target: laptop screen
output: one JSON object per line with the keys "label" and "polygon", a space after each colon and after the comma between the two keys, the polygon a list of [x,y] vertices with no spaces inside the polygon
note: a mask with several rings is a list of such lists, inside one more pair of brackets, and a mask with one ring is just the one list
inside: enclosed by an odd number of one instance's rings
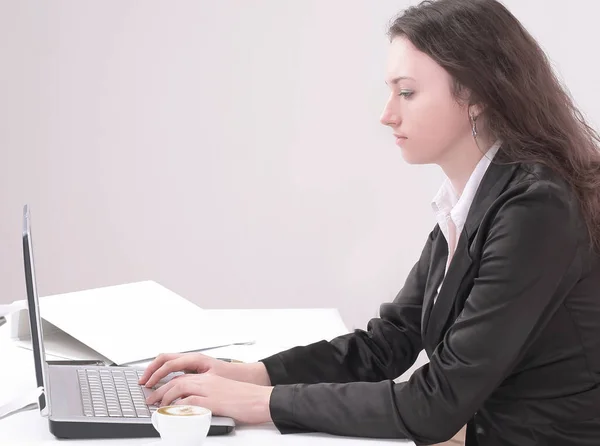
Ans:
{"label": "laptop screen", "polygon": [[43,344],[43,335],[36,284],[34,262],[32,246],[30,214],[28,205],[25,205],[23,212],[23,250],[28,309],[36,376],[37,386],[42,387],[44,390],[38,399],[40,410],[44,410],[46,406],[46,400],[45,396],[48,392],[47,381],[45,352]]}

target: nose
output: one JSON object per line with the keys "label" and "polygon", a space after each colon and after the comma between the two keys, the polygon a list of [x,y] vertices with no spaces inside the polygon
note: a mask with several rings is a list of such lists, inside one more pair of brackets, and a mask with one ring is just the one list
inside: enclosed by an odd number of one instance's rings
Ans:
{"label": "nose", "polygon": [[380,118],[381,124],[388,126],[397,126],[400,120],[398,114],[393,110],[392,105],[392,101],[389,99],[386,105]]}

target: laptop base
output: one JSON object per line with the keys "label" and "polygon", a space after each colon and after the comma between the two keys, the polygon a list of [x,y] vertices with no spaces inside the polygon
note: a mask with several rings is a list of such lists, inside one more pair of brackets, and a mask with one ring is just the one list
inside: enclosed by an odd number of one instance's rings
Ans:
{"label": "laptop base", "polygon": [[[159,434],[151,423],[145,424],[139,424],[91,422],[85,422],[61,421],[49,420],[49,430],[55,437],[63,439],[79,439],[136,438],[159,437]],[[232,432],[234,426],[220,425],[211,425],[208,434],[209,436],[218,435],[224,435]]]}

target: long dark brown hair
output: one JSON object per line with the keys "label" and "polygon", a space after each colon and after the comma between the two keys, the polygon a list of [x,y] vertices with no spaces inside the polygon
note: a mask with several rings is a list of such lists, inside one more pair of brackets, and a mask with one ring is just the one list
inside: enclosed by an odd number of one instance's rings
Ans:
{"label": "long dark brown hair", "polygon": [[422,2],[403,11],[389,26],[389,39],[403,35],[418,49],[428,55],[447,71],[453,79],[453,92],[456,99],[483,106],[488,130],[492,136],[504,140],[502,157],[510,162],[529,163],[542,163],[557,172],[575,191],[590,235],[591,246],[600,252],[600,137],[587,123],[566,89],[557,78],[546,55],[535,40],[509,11],[497,0],[439,0]]}

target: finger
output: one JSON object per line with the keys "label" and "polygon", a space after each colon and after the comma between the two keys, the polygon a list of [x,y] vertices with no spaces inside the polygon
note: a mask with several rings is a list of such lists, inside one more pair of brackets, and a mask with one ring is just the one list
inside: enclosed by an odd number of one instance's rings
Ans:
{"label": "finger", "polygon": [[187,376],[187,374],[180,374],[182,375],[177,375],[172,378],[171,378],[170,382],[171,381],[178,379],[183,378]]}
{"label": "finger", "polygon": [[159,381],[165,377],[170,373],[174,372],[183,371],[192,364],[193,358],[186,356],[180,356],[173,359],[168,360],[155,370],[153,374],[149,377],[145,385],[147,387],[152,387]]}
{"label": "finger", "polygon": [[190,396],[205,396],[202,391],[202,386],[192,381],[188,380],[181,380],[175,383],[170,389],[165,392],[162,398],[162,405],[164,406],[169,405],[175,400],[179,398],[184,398]]}
{"label": "finger", "polygon": [[195,383],[199,385],[203,385],[203,383],[210,382],[210,380],[202,374],[195,375],[180,375],[170,380],[170,381],[159,387],[155,390],[145,399],[148,404],[154,404],[155,402],[163,400],[165,393],[172,389],[176,385],[184,381],[187,383]]}
{"label": "finger", "polygon": [[161,367],[166,361],[174,359],[179,355],[177,354],[160,354],[147,366],[143,374],[139,380],[139,384],[141,385],[145,384],[155,371]]}
{"label": "finger", "polygon": [[174,381],[170,381],[170,382],[160,387],[152,392],[146,399],[146,403],[150,405],[162,400],[163,395],[177,382]]}

